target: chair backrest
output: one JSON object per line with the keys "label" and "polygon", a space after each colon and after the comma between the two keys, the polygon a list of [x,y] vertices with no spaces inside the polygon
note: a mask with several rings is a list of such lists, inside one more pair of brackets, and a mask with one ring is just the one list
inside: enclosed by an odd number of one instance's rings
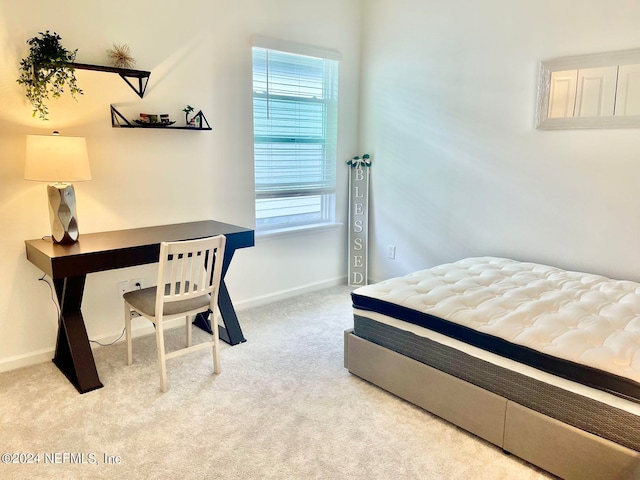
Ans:
{"label": "chair backrest", "polygon": [[[164,303],[186,300],[208,294],[212,295],[210,304],[214,309],[217,302],[218,292],[221,279],[226,237],[221,235],[194,240],[161,243],[160,252],[156,301],[156,314],[163,311],[162,307]],[[162,285],[166,285],[163,290]]]}

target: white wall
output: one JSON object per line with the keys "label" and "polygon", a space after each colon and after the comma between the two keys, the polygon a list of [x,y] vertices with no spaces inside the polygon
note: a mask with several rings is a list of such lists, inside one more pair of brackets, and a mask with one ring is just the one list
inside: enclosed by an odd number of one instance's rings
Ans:
{"label": "white wall", "polygon": [[[207,219],[253,227],[254,215],[250,36],[257,34],[342,51],[339,126],[339,165],[356,153],[360,46],[360,0],[325,0],[320,10],[315,0],[200,0],[156,2],[151,0],[94,2],[63,0],[57,2],[0,0],[0,150],[1,154],[0,233],[0,370],[51,358],[57,327],[55,312],[46,284],[36,281],[42,273],[25,259],[24,240],[50,234],[45,185],[23,180],[25,135],[60,130],[62,134],[86,136],[94,180],[76,184],[80,233]],[[340,281],[346,276],[344,227],[318,233],[257,240],[255,248],[238,251],[227,278],[232,299],[241,306],[304,288]],[[76,71],[78,81],[85,94],[76,101],[66,98],[50,102],[50,122],[34,119],[17,79],[19,62],[28,52],[26,40],[45,30],[57,31],[68,49],[78,48],[77,62],[107,64],[106,51],[114,43],[128,43],[139,68],[152,71],[146,96],[141,101],[118,76],[98,72]],[[110,340],[120,333],[123,324],[121,302],[116,293],[116,282],[142,276],[150,285],[156,275],[154,265],[88,275],[83,306],[89,337]],[[135,118],[140,112],[167,113],[179,120],[186,104],[202,109],[214,131],[206,132],[111,129],[108,105],[115,104],[126,117]],[[346,180],[338,174],[338,220],[346,220]]]}
{"label": "white wall", "polygon": [[[251,129],[250,38],[253,33],[340,50],[344,56],[341,69],[339,161],[367,152],[373,156],[370,246],[370,274],[375,280],[471,255],[499,255],[640,280],[640,199],[640,129],[538,131],[533,128],[538,62],[543,59],[640,47],[640,3],[623,0],[545,1],[326,0],[319,9],[315,0],[192,0],[188,2],[88,2],[69,0],[54,2],[0,0],[0,153],[0,224],[0,259],[4,270],[0,280],[0,370],[41,358],[48,359],[55,343],[55,312],[46,286],[36,280],[42,274],[25,259],[23,240],[47,234],[49,229],[44,185],[22,179],[25,134],[61,129],[64,134],[87,136],[94,180],[76,185],[81,233],[210,218],[251,227],[254,221]],[[331,283],[345,276],[345,231],[341,229],[314,234],[258,240],[255,248],[238,251],[227,279],[233,300],[240,306],[285,294],[296,288]],[[117,76],[94,72],[76,72],[85,96],[51,102],[51,120],[47,124],[32,118],[17,79],[19,60],[28,52],[25,40],[46,29],[60,33],[67,48],[79,48],[78,62],[105,63],[105,51],[114,42],[129,43],[140,68],[152,71],[147,95],[141,101]],[[116,292],[117,281],[142,276],[151,282],[155,272],[153,265],[88,275],[83,308],[90,337],[110,339],[121,327],[121,308]],[[112,102],[133,119],[140,111],[165,112],[179,118],[186,103],[203,110],[214,132],[118,130],[110,127],[108,108]],[[338,210],[344,221],[346,184],[340,174]],[[386,245],[397,245],[397,260],[386,259]],[[361,79],[360,137],[358,142],[359,81]],[[360,77],[360,43],[363,47]]]}
{"label": "white wall", "polygon": [[[506,256],[640,281],[640,129],[538,131],[533,129],[539,61],[564,56],[640,48],[640,2],[587,0],[577,1],[442,0],[368,0],[364,11],[361,134],[360,151],[372,154],[371,277],[376,280],[468,256],[483,255]],[[397,245],[397,260],[386,259],[386,246]]]}

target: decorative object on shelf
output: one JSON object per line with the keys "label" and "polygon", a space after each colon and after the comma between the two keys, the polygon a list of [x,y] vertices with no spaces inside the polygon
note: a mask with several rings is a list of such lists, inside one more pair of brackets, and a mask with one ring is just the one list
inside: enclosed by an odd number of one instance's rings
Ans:
{"label": "decorative object on shelf", "polygon": [[175,122],[170,121],[168,114],[152,114],[140,113],[140,117],[139,120],[134,120],[134,122],[144,125],[169,125],[175,123]]}
{"label": "decorative object on shelf", "polygon": [[[152,122],[151,115],[143,113],[140,113],[140,118],[139,123],[147,123],[147,124]],[[156,121],[154,117],[154,122]],[[156,115],[152,116],[155,117],[155,116]]]}
{"label": "decorative object on shelf", "polygon": [[[142,127],[164,127],[175,124],[175,121],[170,121],[168,115],[162,114],[164,115],[157,116],[159,115],[140,114],[140,119],[133,119],[134,123]],[[160,119],[160,121],[157,120]]]}
{"label": "decorative object on shelf", "polygon": [[204,129],[205,122],[207,126],[210,129],[209,125],[201,110],[196,113],[190,120],[189,117],[189,113],[193,112],[194,108],[188,105],[182,110],[185,112],[185,123],[187,127],[195,129]]}
{"label": "decorative object on shelf", "polygon": [[201,110],[194,116],[194,117],[190,119],[188,125],[187,123],[187,127],[194,129],[205,129],[204,124],[208,125],[207,126],[207,129],[211,129],[208,123]]}
{"label": "decorative object on shelf", "polygon": [[[158,115],[150,114],[140,114],[140,119],[135,119],[130,121],[123,115],[112,105],[110,106],[112,127],[117,128],[161,128],[199,130],[212,130],[202,111],[200,111],[191,119],[192,125],[200,125],[197,127],[188,125],[182,126],[172,126],[177,122],[169,120],[169,114],[162,114]],[[153,121],[149,120],[156,119]]]}
{"label": "decorative object on shelf", "polygon": [[27,135],[25,167],[24,178],[28,180],[55,182],[48,185],[49,211],[53,241],[57,243],[72,243],[78,240],[79,235],[76,208],[75,192],[73,186],[70,182],[91,180],[91,174],[85,137],[61,137],[58,132],[53,132],[53,135]]}
{"label": "decorative object on shelf", "polygon": [[368,218],[369,180],[371,161],[370,155],[364,154],[361,159],[358,155],[346,162],[349,167],[349,236],[348,281],[350,286],[360,286],[367,285],[368,279]]}
{"label": "decorative object on shelf", "polygon": [[189,113],[195,110],[194,109],[194,108],[189,105],[187,105],[183,110],[184,113],[185,111],[185,125],[189,125]]}
{"label": "decorative object on shelf", "polygon": [[190,122],[186,125],[192,128],[201,128],[202,119],[201,116],[201,112],[199,112],[189,121]]}
{"label": "decorative object on shelf", "polygon": [[134,123],[139,126],[145,128],[157,128],[166,127],[175,124],[175,121],[165,122],[152,122],[154,123],[145,122],[138,120],[134,120]]}
{"label": "decorative object on shelf", "polygon": [[74,69],[70,64],[74,62],[77,50],[69,51],[61,45],[61,37],[55,32],[51,33],[47,30],[46,32],[39,32],[39,36],[31,38],[26,42],[30,47],[30,54],[20,62],[20,76],[16,81],[26,88],[26,96],[34,108],[33,117],[37,114],[43,120],[47,120],[48,112],[46,102],[50,97],[59,98],[67,86],[72,97],[83,94],[82,90],[77,85]]}
{"label": "decorative object on shelf", "polygon": [[126,44],[119,44],[113,43],[113,49],[108,49],[107,52],[109,58],[112,62],[114,67],[118,68],[131,69],[135,66],[135,59],[131,55],[131,51],[130,47]]}

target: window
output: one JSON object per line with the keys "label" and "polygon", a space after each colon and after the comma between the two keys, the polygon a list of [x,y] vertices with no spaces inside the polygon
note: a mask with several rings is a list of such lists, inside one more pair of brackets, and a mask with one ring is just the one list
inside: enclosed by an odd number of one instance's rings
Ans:
{"label": "window", "polygon": [[338,67],[337,59],[300,53],[299,47],[288,51],[268,47],[274,42],[264,38],[262,42],[253,42],[253,91],[254,151],[256,198],[256,228],[257,232],[332,222],[335,215]]}

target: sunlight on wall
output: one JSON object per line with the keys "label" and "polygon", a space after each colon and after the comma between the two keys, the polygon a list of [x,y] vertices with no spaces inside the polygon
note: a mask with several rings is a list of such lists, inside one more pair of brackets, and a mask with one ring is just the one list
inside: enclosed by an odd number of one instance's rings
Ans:
{"label": "sunlight on wall", "polygon": [[[14,39],[9,37],[9,33],[7,27],[7,21],[3,11],[0,9],[0,43],[4,48],[4,54],[2,60],[3,68],[0,68],[0,98],[2,98],[2,107],[0,110],[0,121],[5,121],[9,124],[32,125],[29,106],[21,90],[17,88],[16,80],[19,76],[18,69],[22,53]],[[26,44],[24,49],[26,54],[27,49]]]}
{"label": "sunlight on wall", "polygon": [[372,255],[371,273],[377,280],[469,256],[485,255],[506,256],[622,278],[637,279],[640,254],[637,248],[640,203],[635,200],[639,175],[637,157],[639,137],[637,129],[611,129],[536,131],[534,120],[539,61],[544,58],[638,47],[637,32],[628,19],[639,19],[640,5],[618,0],[606,5],[596,0],[585,0],[578,11],[567,6],[548,14],[553,7],[539,3],[511,2],[508,22],[496,19],[504,14],[504,2],[492,0],[467,9],[468,16],[460,17],[458,2],[439,5],[437,18],[428,11],[433,2],[406,0],[373,2],[365,10],[361,126],[362,149],[372,152],[376,161],[372,176],[373,222],[370,242],[383,252],[388,244],[397,245],[396,260]]}
{"label": "sunlight on wall", "polygon": [[[197,58],[201,64],[207,62],[202,62],[202,50],[208,50],[210,39],[208,35],[204,31],[199,33],[195,33],[184,38],[185,42],[172,45],[174,49],[173,53],[166,52],[166,57],[162,58],[162,61],[151,68],[153,82],[150,82],[146,92],[150,93],[159,88],[165,80],[177,71],[184,71],[185,65],[188,70],[190,62]],[[196,76],[189,79],[189,84],[185,85],[185,89],[189,89],[191,85],[197,84],[202,82],[202,78]]]}
{"label": "sunlight on wall", "polygon": [[[343,52],[340,131],[342,158],[357,150],[357,131],[360,37],[359,24],[360,0],[326,0],[321,10],[312,2],[287,0],[194,0],[187,2],[167,2],[149,18],[149,2],[65,0],[62,4],[35,0],[0,3],[0,88],[0,180],[0,215],[3,233],[0,237],[3,271],[0,288],[0,364],[54,348],[56,319],[48,290],[38,279],[43,273],[26,259],[24,240],[50,234],[45,185],[23,180],[25,135],[55,131],[86,137],[93,180],[75,184],[80,237],[87,233],[210,219],[251,227],[254,213],[251,71],[250,38],[255,34],[278,36],[286,40],[334,48]],[[293,293],[302,285],[323,285],[345,274],[343,229],[321,235],[281,239],[236,253],[227,284],[234,300],[270,299],[272,294]],[[106,50],[115,42],[129,44],[138,69],[152,71],[143,100],[116,74],[77,70],[78,85],[85,92],[75,100],[66,93],[49,103],[50,119],[47,123],[31,116],[32,109],[17,81],[20,60],[29,52],[26,40],[48,29],[61,34],[65,48],[78,49],[77,62],[106,66]],[[89,335],[107,336],[121,332],[122,306],[115,287],[118,281],[154,275],[150,269],[121,270],[89,274],[82,306]],[[175,130],[111,128],[109,105],[114,104],[130,120],[142,113],[165,113],[178,122],[184,122],[183,108],[188,104],[203,112],[214,130],[205,132]]]}
{"label": "sunlight on wall", "polygon": [[[2,109],[0,109],[0,122],[6,123],[7,127],[11,129],[20,130],[25,126],[31,128],[33,133],[44,131],[49,132],[55,129],[67,128],[88,122],[97,115],[98,106],[92,109],[77,108],[77,104],[84,99],[84,95],[78,95],[78,99],[73,99],[67,91],[58,99],[51,98],[47,103],[50,111],[49,120],[45,121],[33,116],[33,108],[26,98],[24,87],[16,82],[20,74],[19,70],[21,59],[27,56],[29,52],[29,47],[26,43],[27,38],[10,37],[3,21],[5,17],[0,13],[0,44],[5,46],[5,55],[3,68],[0,69],[0,98],[2,98]],[[81,89],[83,88],[85,72],[75,71]],[[104,115],[104,110],[99,112]],[[101,110],[105,107],[101,105]]]}

